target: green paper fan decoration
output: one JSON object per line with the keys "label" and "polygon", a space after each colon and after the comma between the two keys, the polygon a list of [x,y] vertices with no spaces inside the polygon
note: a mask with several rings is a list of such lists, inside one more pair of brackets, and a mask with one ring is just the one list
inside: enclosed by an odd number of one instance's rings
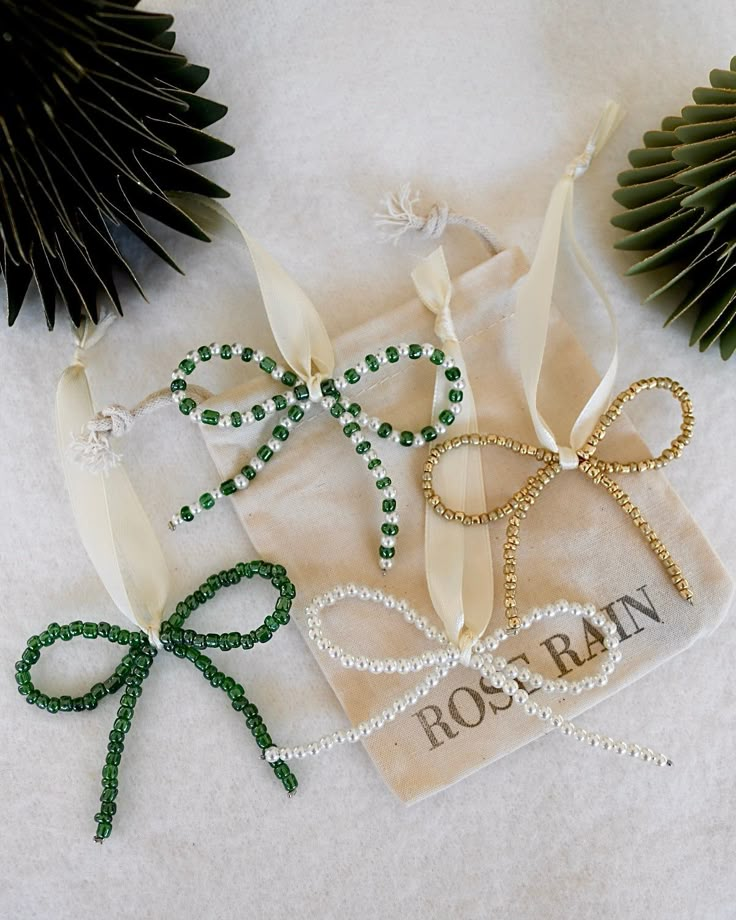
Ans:
{"label": "green paper fan decoration", "polygon": [[168,192],[188,192],[211,197],[225,197],[229,194],[190,166],[230,155],[234,148],[201,130],[224,116],[226,107],[196,94],[210,73],[174,51],[173,16],[136,10],[138,0],[69,0],[0,0],[0,272],[5,278],[8,322],[12,326],[22,308],[31,280],[35,279],[49,328],[54,326],[58,304],[64,304],[75,326],[86,318],[98,322],[100,294],[122,312],[114,277],[123,272],[143,293],[117,242],[130,233],[176,270],[176,263],[143,224],[140,213],[191,237],[208,240],[202,229],[171,201]]}
{"label": "green paper fan decoration", "polygon": [[666,325],[689,312],[694,319],[690,345],[697,344],[703,352],[717,340],[724,361],[736,351],[736,151],[736,57],[728,70],[714,69],[710,75],[711,87],[697,87],[692,94],[694,104],[684,107],[680,115],[664,118],[660,129],[647,132],[643,138],[644,147],[629,152],[631,168],[618,175],[619,187],[612,197],[629,210],[614,217],[612,223],[630,234],[615,244],[617,249],[644,252],[644,257],[627,271],[628,276],[666,267],[670,277],[646,299],[647,303],[683,280],[687,285],[687,293],[667,320]]}

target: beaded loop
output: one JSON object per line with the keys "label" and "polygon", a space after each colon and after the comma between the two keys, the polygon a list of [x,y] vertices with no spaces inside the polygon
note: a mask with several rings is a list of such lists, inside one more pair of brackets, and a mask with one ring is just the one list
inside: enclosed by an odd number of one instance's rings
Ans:
{"label": "beaded loop", "polygon": [[[143,632],[130,631],[108,623],[75,621],[67,625],[51,624],[39,635],[30,637],[21,658],[15,665],[18,690],[27,702],[51,713],[93,710],[106,697],[122,689],[120,703],[108,741],[108,751],[102,771],[102,789],[100,810],[95,817],[97,826],[95,841],[102,842],[111,834],[118,790],[118,769],[124,749],[125,737],[131,728],[136,705],[142,694],[142,683],[148,675],[157,651]],[[257,644],[267,642],[278,629],[289,622],[291,606],[296,592],[283,566],[255,560],[212,575],[196,590],[177,605],[175,611],[161,625],[162,648],[177,658],[189,661],[211,684],[226,693],[234,709],[242,713],[257,746],[262,752],[274,745],[257,707],[246,698],[243,686],[221,671],[200,649],[212,647],[226,651],[236,648],[251,649]],[[34,686],[30,671],[38,661],[43,647],[49,647],[59,640],[67,641],[79,636],[89,639],[104,638],[109,642],[129,648],[109,678],[94,684],[85,694],[73,697],[69,695],[48,696]],[[220,588],[238,584],[243,578],[251,579],[255,574],[269,581],[280,592],[273,613],[267,616],[261,626],[246,634],[237,632],[204,634],[181,629],[191,613],[211,599]],[[270,758],[269,762],[276,776],[290,795],[297,789],[297,780],[286,764],[277,758]]]}
{"label": "beaded loop", "polygon": [[[476,433],[448,440],[431,449],[422,476],[422,484],[426,501],[447,520],[469,526],[486,524],[503,517],[508,518],[504,549],[505,605],[508,627],[512,631],[518,630],[520,624],[516,605],[517,556],[521,523],[547,484],[563,470],[558,453],[498,435]],[[631,473],[657,469],[678,458],[691,439],[694,427],[693,407],[688,392],[670,377],[640,379],[620,393],[601,417],[587,442],[577,453],[577,468],[595,483],[604,487],[640,531],[666,570],[674,586],[684,599],[692,603],[693,593],[687,580],[662,541],[627,494],[607,473]],[[469,512],[447,508],[433,486],[434,468],[446,452],[467,445],[483,446],[494,445],[536,458],[544,463],[506,503],[488,511]],[[679,433],[661,454],[636,461],[606,461],[595,456],[598,447],[626,404],[642,392],[651,389],[668,390],[680,404],[682,417]]]}
{"label": "beaded loop", "polygon": [[[492,686],[505,694],[529,716],[535,717],[568,735],[593,746],[625,754],[662,766],[671,764],[666,756],[636,745],[612,739],[579,727],[530,698],[532,692],[540,690],[548,694],[579,694],[605,686],[622,658],[616,624],[607,613],[597,612],[594,604],[583,605],[562,600],[531,612],[520,618],[519,628],[528,630],[536,621],[563,615],[582,617],[601,632],[606,651],[597,673],[577,681],[550,679],[527,668],[520,668],[493,654],[509,637],[508,631],[496,630],[493,634],[474,640],[470,649],[464,650],[412,608],[409,603],[372,588],[339,585],[314,599],[305,611],[309,639],[322,651],[345,668],[376,674],[388,673],[409,674],[428,671],[428,675],[411,690],[398,698],[381,712],[347,731],[336,731],[312,742],[291,747],[274,747],[266,752],[266,759],[288,761],[316,755],[337,745],[361,741],[382,728],[429,693],[459,664],[479,672]],[[328,639],[323,628],[322,611],[340,604],[346,597],[374,604],[394,612],[439,646],[410,658],[372,658],[352,653]]]}
{"label": "beaded loop", "polygon": [[[384,572],[392,567],[399,521],[396,509],[396,494],[391,478],[368,437],[365,429],[376,434],[378,438],[407,447],[421,447],[445,433],[461,410],[464,386],[461,370],[456,366],[453,358],[431,344],[400,344],[369,355],[339,376],[322,380],[320,404],[340,426],[356,452],[364,461],[381,495],[383,517],[379,549],[379,565]],[[190,352],[173,372],[171,385],[172,397],[183,414],[198,423],[228,428],[254,424],[277,412],[286,412],[277,419],[269,440],[260,446],[237,474],[221,483],[219,487],[203,493],[196,502],[184,506],[168,522],[172,530],[183,523],[192,521],[202,511],[212,509],[221,497],[233,495],[247,488],[289,438],[292,430],[314,403],[305,382],[262,352],[240,344],[220,345],[213,343]],[[403,357],[412,360],[425,358],[436,368],[443,371],[448,384],[448,405],[438,413],[437,419],[417,432],[409,430],[398,431],[388,422],[367,415],[359,404],[344,399],[344,390],[358,383],[363,376],[379,371],[382,366],[398,363]],[[224,414],[212,409],[200,409],[195,401],[187,395],[187,377],[193,373],[199,363],[209,361],[215,355],[226,361],[239,356],[244,363],[254,363],[265,373],[291,388],[247,409]]]}

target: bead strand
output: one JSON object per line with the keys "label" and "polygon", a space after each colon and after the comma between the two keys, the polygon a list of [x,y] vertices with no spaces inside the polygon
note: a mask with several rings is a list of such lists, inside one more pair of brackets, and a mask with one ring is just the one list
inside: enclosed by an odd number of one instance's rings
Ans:
{"label": "bead strand", "polygon": [[[266,752],[266,759],[275,762],[314,756],[335,746],[364,740],[387,724],[426,695],[446,677],[450,670],[462,664],[480,672],[492,686],[505,694],[529,716],[537,718],[562,732],[595,747],[628,754],[662,766],[671,763],[665,756],[638,745],[612,739],[580,728],[547,706],[541,706],[532,699],[526,687],[549,694],[571,693],[576,695],[606,685],[621,658],[616,623],[593,606],[559,601],[519,618],[519,629],[529,629],[536,621],[561,615],[585,617],[605,634],[604,645],[607,651],[598,673],[576,681],[550,680],[526,667],[519,668],[502,657],[491,654],[509,637],[508,631],[499,629],[489,636],[475,641],[466,654],[408,604],[380,591],[351,585],[337,587],[313,600],[305,612],[308,637],[318,648],[345,668],[366,671],[372,674],[391,673],[406,674],[430,670],[425,678],[379,713],[350,729],[333,732],[311,742],[290,747],[271,747]],[[373,658],[352,655],[325,636],[320,611],[334,606],[347,597],[383,606],[397,613],[440,647],[411,658]]]}

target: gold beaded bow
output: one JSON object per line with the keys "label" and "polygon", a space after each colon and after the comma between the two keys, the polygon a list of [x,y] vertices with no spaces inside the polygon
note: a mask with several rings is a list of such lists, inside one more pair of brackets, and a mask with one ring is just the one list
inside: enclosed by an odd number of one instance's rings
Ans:
{"label": "gold beaded bow", "polygon": [[[468,526],[484,525],[501,518],[508,518],[504,548],[505,608],[509,631],[516,631],[521,626],[516,604],[517,556],[521,523],[544,488],[563,468],[560,463],[560,454],[499,435],[475,433],[449,439],[433,447],[424,466],[422,481],[425,498],[435,511],[447,520]],[[641,379],[620,393],[601,417],[588,440],[577,452],[577,467],[595,483],[604,487],[641,532],[667,571],[674,585],[685,600],[692,603],[693,594],[687,580],[663,543],[627,494],[618,485],[609,474],[639,472],[660,468],[679,457],[690,440],[695,425],[690,396],[681,385],[668,377]],[[491,510],[475,513],[447,508],[433,489],[433,471],[443,454],[453,449],[468,445],[484,446],[494,445],[541,460],[544,464],[506,503]],[[641,392],[650,389],[666,389],[679,401],[682,413],[680,433],[659,456],[630,462],[608,461],[597,458],[595,454],[608,429],[621,413],[624,404],[632,400]]]}

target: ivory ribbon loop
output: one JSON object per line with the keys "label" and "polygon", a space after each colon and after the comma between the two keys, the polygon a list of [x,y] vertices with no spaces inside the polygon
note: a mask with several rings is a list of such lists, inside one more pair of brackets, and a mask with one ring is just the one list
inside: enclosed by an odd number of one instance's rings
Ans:
{"label": "ivory ribbon loop", "polygon": [[[458,528],[438,517],[428,505],[425,514],[425,547],[426,575],[431,600],[450,637],[470,654],[473,640],[483,634],[491,617],[494,592],[492,558],[489,534],[486,528]],[[463,434],[477,430],[477,418],[473,394],[451,313],[452,286],[442,246],[417,265],[412,276],[420,301],[436,316],[435,330],[447,355],[451,356],[462,371],[465,382],[463,414],[453,424],[454,433]],[[463,451],[449,457],[442,470],[443,486],[449,502],[456,501],[455,507],[484,506],[485,491],[480,454],[476,451]],[[433,418],[445,399],[444,375],[438,373],[434,391]]]}
{"label": "ivory ribbon loop", "polygon": [[242,228],[227,210],[214,201],[193,195],[176,196],[177,203],[206,229],[214,227],[221,230],[223,221],[237,232],[245,243],[254,265],[271,330],[285,361],[308,385],[312,400],[321,398],[320,382],[334,373],[335,359],[333,347],[320,315],[306,294],[280,264],[261,244]]}
{"label": "ivory ribbon loop", "polygon": [[121,464],[109,470],[106,475],[92,475],[79,466],[69,448],[74,437],[79,435],[95,412],[84,364],[84,339],[76,353],[76,361],[64,371],[57,386],[56,407],[57,437],[65,480],[78,530],[86,551],[104,586],[121,612],[145,631],[154,642],[158,642],[158,630],[163,617],[170,586],[169,574],[163,554],[150,522]]}
{"label": "ivory ribbon loop", "polygon": [[[560,454],[561,465],[567,470],[577,466],[576,452],[588,439],[598,419],[609,402],[617,370],[617,329],[612,305],[595,271],[578,243],[573,226],[574,181],[586,172],[591,161],[601,150],[624,115],[619,105],[609,100],[583,152],[572,161],[554,188],[548,205],[536,254],[529,272],[521,284],[516,307],[516,316],[520,354],[520,367],[525,396],[537,435],[544,447]],[[579,414],[569,433],[560,444],[538,408],[539,381],[546,344],[554,282],[563,227],[567,233],[574,258],[602,301],[609,320],[611,355],[608,366],[600,382]]]}

